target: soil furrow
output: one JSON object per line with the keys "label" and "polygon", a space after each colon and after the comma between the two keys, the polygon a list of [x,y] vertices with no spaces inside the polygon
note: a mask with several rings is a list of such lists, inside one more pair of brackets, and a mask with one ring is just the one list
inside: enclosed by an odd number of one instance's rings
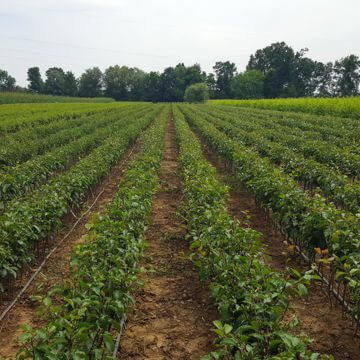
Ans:
{"label": "soil furrow", "polygon": [[177,159],[178,152],[173,121],[171,119],[167,125],[165,139],[165,147],[160,178],[161,185],[154,199],[151,217],[151,224],[146,233],[147,247],[142,265],[145,270],[142,276],[144,287],[138,291],[135,297],[135,307],[129,317],[121,343],[118,359],[197,359],[211,351],[214,337],[212,333],[212,321],[216,319],[216,311],[211,302],[208,290],[200,284],[194,266],[186,256],[188,248],[184,238],[186,229],[179,215],[182,194]]}
{"label": "soil furrow", "polygon": [[[104,209],[105,205],[111,201],[115,194],[123,173],[129,163],[141,146],[141,136],[129,149],[122,158],[111,170],[107,177],[102,180],[93,190],[83,207],[74,214],[77,218],[70,214],[65,217],[64,221],[65,227],[58,235],[53,243],[53,247],[64,236],[82,214],[84,209],[88,208],[94,201],[99,193],[104,190],[90,211],[82,219],[74,229],[70,236],[62,243],[49,260],[39,275],[34,281],[23,296],[12,309],[4,320],[0,325],[0,356],[13,358],[19,348],[17,341],[18,337],[21,333],[20,325],[27,324],[35,327],[40,326],[43,322],[37,312],[39,303],[33,300],[33,296],[46,294],[50,287],[63,281],[67,276],[69,269],[69,262],[70,254],[76,244],[81,242],[87,232],[85,225],[95,213],[101,213]],[[30,277],[31,272],[17,282],[15,295]],[[3,311],[7,304],[7,302],[0,305],[0,311]],[[38,263],[32,265],[35,271],[41,261],[38,259]],[[9,299],[8,303],[13,299]]]}
{"label": "soil furrow", "polygon": [[[310,346],[311,350],[332,355],[338,360],[347,359],[355,360],[359,359],[360,347],[360,339],[354,336],[354,324],[348,317],[343,315],[342,307],[333,298],[331,306],[326,290],[320,282],[313,282],[309,288],[309,292],[306,297],[292,301],[289,311],[290,318],[291,312],[295,313],[300,322],[300,329],[315,340]],[[222,181],[230,187],[230,196],[228,204],[228,210],[231,215],[243,222],[247,222],[252,228],[262,233],[262,241],[265,246],[265,260],[267,265],[283,273],[287,267],[295,268],[303,272],[308,269],[308,265],[297,255],[289,253],[284,237],[275,231],[266,219],[262,210],[257,207],[254,197],[248,192],[245,186],[240,184],[235,180],[230,168],[225,163],[205,142],[198,133],[197,134],[202,143],[204,156],[217,170]]]}

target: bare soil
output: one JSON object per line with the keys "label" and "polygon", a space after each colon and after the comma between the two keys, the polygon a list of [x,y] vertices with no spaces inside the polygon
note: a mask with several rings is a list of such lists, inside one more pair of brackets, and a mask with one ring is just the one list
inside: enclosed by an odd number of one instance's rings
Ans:
{"label": "bare soil", "polygon": [[[300,322],[300,329],[315,340],[309,347],[313,351],[333,355],[336,360],[350,359],[355,360],[360,360],[360,339],[354,336],[354,324],[348,317],[343,314],[342,307],[332,298],[332,307],[326,291],[320,282],[313,282],[306,297],[292,301],[289,311],[295,313]],[[281,272],[285,271],[287,267],[295,268],[302,272],[308,270],[308,265],[297,255],[288,253],[284,237],[273,229],[271,225],[266,219],[264,212],[256,205],[254,198],[247,190],[245,186],[240,184],[234,179],[230,167],[221,159],[202,141],[204,155],[211,164],[217,168],[220,178],[230,189],[230,197],[228,205],[228,209],[232,216],[244,222],[248,222],[250,227],[262,233],[262,241],[265,246],[265,261],[267,265]]]}
{"label": "bare soil", "polygon": [[[50,258],[40,274],[33,282],[26,292],[8,314],[2,323],[0,323],[0,356],[14,358],[19,348],[17,340],[22,331],[19,327],[23,324],[27,324],[36,327],[40,326],[43,322],[37,312],[38,308],[38,302],[33,300],[33,296],[46,294],[52,285],[61,283],[67,277],[69,270],[69,258],[74,246],[82,241],[87,232],[85,225],[94,214],[102,212],[106,204],[110,202],[116,193],[118,184],[121,178],[123,173],[132,157],[136,154],[141,144],[139,139],[124,155],[120,161],[112,168],[107,177],[102,180],[93,190],[91,195],[87,199],[85,206],[78,210],[74,215],[68,214],[64,220],[65,227],[58,235],[54,241],[53,246],[60,241],[73,225],[83,212],[83,208],[88,208],[95,200],[98,194],[104,190],[90,211],[82,219],[77,225],[71,234],[58,248]],[[15,288],[17,293],[30,277],[33,274],[30,272],[17,281]],[[0,309],[1,313],[12,299],[8,296],[8,301],[1,304]],[[38,266],[40,261],[32,265],[35,271]]]}
{"label": "bare soil", "polygon": [[212,333],[212,322],[217,318],[215,308],[212,304],[207,288],[199,282],[195,268],[186,255],[188,249],[185,239],[185,226],[179,214],[182,196],[177,157],[178,153],[173,122],[171,119],[167,125],[165,140],[165,147],[160,179],[161,183],[160,189],[155,196],[151,216],[151,223],[146,234],[146,240],[148,245],[142,265],[146,269],[141,278],[144,282],[144,287],[138,291],[135,297],[136,305],[130,315],[120,344],[119,359],[172,359],[195,360],[208,353],[212,350],[214,337]]}

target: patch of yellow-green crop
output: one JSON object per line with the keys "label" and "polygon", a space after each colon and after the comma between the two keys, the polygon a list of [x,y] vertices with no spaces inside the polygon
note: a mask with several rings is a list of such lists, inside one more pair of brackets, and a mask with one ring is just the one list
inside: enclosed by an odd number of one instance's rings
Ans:
{"label": "patch of yellow-green crop", "polygon": [[251,107],[264,109],[310,113],[320,115],[328,115],[360,119],[360,97],[348,97],[344,98],[298,98],[276,99],[243,100],[213,100],[209,101],[210,104],[236,106],[245,107]]}

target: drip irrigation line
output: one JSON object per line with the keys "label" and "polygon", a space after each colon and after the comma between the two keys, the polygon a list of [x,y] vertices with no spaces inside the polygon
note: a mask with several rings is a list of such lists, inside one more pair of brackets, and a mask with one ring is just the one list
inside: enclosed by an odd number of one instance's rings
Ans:
{"label": "drip irrigation line", "polygon": [[9,305],[3,312],[0,317],[0,323],[4,319],[7,314],[14,306],[21,297],[26,291],[31,284],[38,275],[49,259],[52,255],[58,248],[70,235],[74,230],[82,219],[89,213],[96,203],[101,195],[104,193],[105,189],[103,189],[97,196],[94,201],[84,214],[76,221],[72,227],[67,233],[57,244],[47,255],[37,269],[33,274],[25,285]]}
{"label": "drip irrigation line", "polygon": [[[98,194],[95,199],[91,205],[73,225],[71,228],[66,234],[46,256],[40,265],[27,282],[24,286],[19,292],[13,300],[0,315],[0,324],[9,312],[15,305],[22,296],[26,291],[34,280],[39,274],[49,259],[52,255],[59,247],[71,234],[80,222],[91,210],[95,205],[100,197],[105,191],[105,186]],[[135,148],[137,142],[135,142],[129,154],[120,164],[121,167],[129,159],[133,152]]]}
{"label": "drip irrigation line", "polygon": [[[350,314],[352,313],[352,309],[348,302],[345,299],[334,287],[325,275],[320,271],[316,268],[315,270],[317,274],[321,279],[331,290],[331,291],[335,297],[340,303]],[[308,256],[302,251],[298,245],[297,245],[295,240],[288,236],[288,239],[292,245],[296,248],[297,252],[301,255],[306,262],[310,264],[311,262]],[[283,235],[284,233],[278,223],[276,223],[276,226],[279,232],[280,231]],[[360,321],[358,315],[355,314],[351,315],[353,316],[356,322]]]}
{"label": "drip irrigation line", "polygon": [[[127,315],[126,312],[120,322],[120,329],[116,338],[115,346],[114,349],[113,354],[113,358],[116,358],[118,351],[120,347],[120,342],[123,330],[125,323],[127,320]],[[137,267],[137,263],[134,263],[133,265],[133,269],[135,269]]]}
{"label": "drip irrigation line", "polygon": [[115,347],[113,353],[113,357],[116,358],[118,350],[120,346],[120,341],[121,337],[125,322],[126,322],[127,318],[127,317],[125,314],[120,323],[120,329],[116,339]]}

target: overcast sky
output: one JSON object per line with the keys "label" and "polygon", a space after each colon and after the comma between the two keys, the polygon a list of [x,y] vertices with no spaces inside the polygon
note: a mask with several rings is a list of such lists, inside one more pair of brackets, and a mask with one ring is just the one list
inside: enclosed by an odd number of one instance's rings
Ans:
{"label": "overcast sky", "polygon": [[178,0],[0,0],[0,69],[6,70],[17,79],[18,85],[25,85],[27,67],[39,66],[43,74],[49,66],[59,66],[66,70],[73,70],[78,77],[85,68],[98,66],[103,70],[110,65],[118,64],[138,67],[146,71],[154,70],[161,71],[166,67],[182,62],[189,65],[199,62],[204,70],[211,71],[215,62],[228,60],[235,62],[239,71],[244,70],[250,55],[258,49],[278,41],[284,41],[296,50],[306,47],[310,50],[308,55],[314,59],[325,62],[334,60],[350,54],[360,55],[360,0]]}

